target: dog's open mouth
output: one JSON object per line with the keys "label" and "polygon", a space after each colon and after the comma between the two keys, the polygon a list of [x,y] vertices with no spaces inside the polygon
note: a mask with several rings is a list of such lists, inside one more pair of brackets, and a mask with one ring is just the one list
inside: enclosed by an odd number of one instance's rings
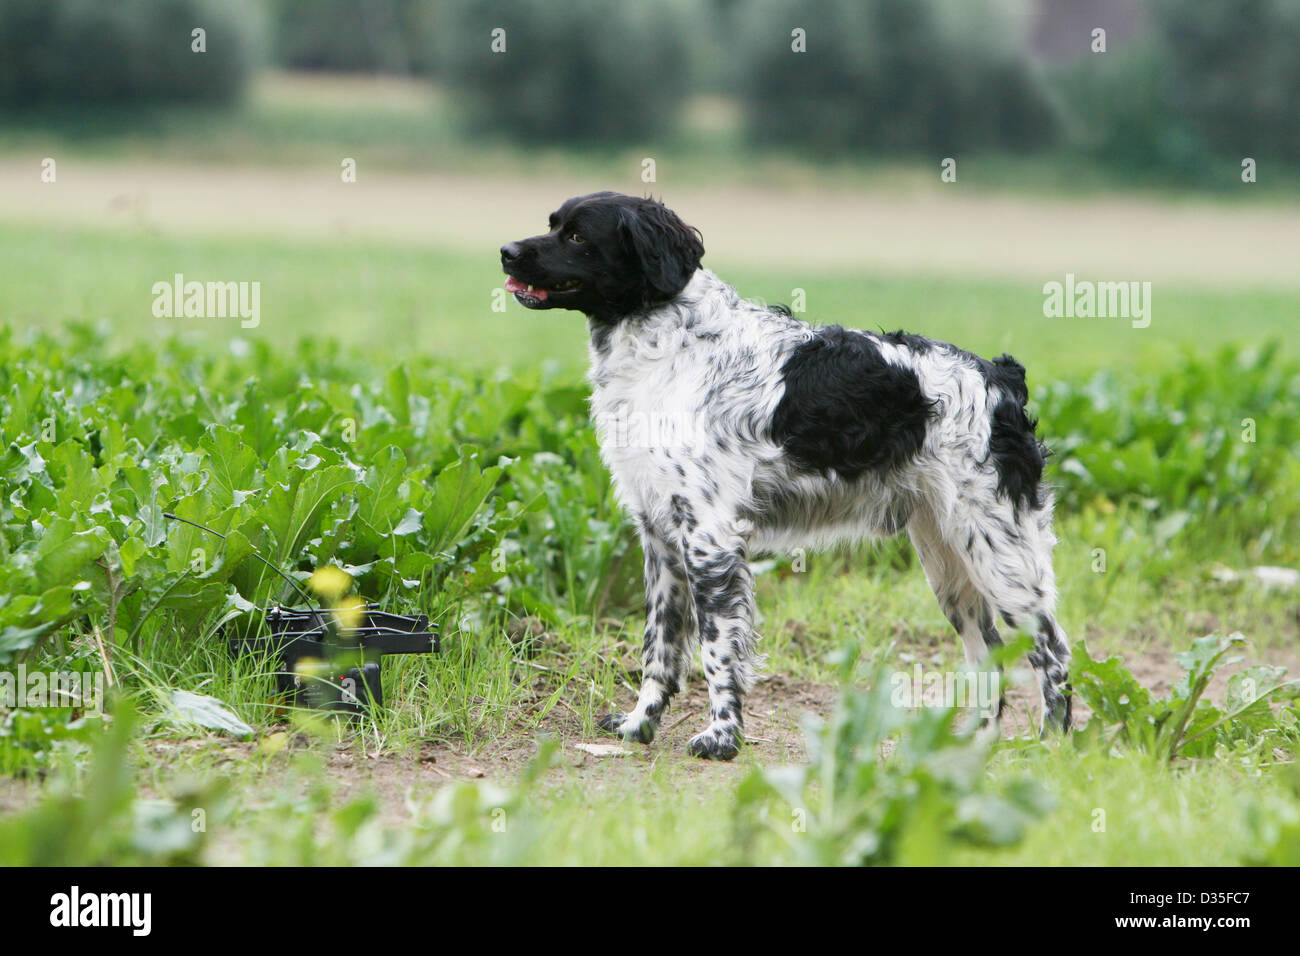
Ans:
{"label": "dog's open mouth", "polygon": [[562,293],[574,291],[582,287],[580,280],[572,279],[557,283],[548,289],[535,286],[520,281],[512,276],[508,276],[505,285],[506,291],[512,293],[520,303],[528,307],[535,307],[545,301],[554,293]]}

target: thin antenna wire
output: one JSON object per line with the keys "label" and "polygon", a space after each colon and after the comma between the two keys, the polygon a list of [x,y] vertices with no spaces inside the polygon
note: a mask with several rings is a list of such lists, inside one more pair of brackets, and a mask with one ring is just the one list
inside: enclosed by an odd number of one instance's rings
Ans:
{"label": "thin antenna wire", "polygon": [[[252,554],[268,567],[283,578],[296,592],[311,604],[315,604],[318,611],[321,610],[319,604],[307,595],[292,578],[261,555],[254,549],[250,549]],[[179,521],[214,535],[225,541],[227,536],[196,522],[181,517],[169,512],[161,512],[164,518]]]}

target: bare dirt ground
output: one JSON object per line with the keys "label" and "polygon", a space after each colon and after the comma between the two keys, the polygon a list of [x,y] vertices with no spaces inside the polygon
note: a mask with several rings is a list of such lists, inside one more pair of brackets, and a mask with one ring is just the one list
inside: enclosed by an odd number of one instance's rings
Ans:
{"label": "bare dirt ground", "polygon": [[[673,702],[653,745],[622,744],[606,736],[586,734],[576,710],[567,705],[556,706],[538,723],[531,719],[548,695],[541,692],[512,716],[512,725],[499,737],[471,749],[458,744],[424,742],[415,753],[372,752],[362,739],[317,750],[324,758],[325,775],[339,802],[372,792],[385,818],[397,824],[410,816],[408,797],[422,802],[430,792],[451,781],[483,780],[507,783],[520,774],[538,751],[538,738],[543,734],[558,738],[562,749],[552,776],[578,777],[598,785],[615,763],[642,767],[647,772],[666,759],[690,776],[733,781],[749,771],[749,759],[723,764],[695,760],[686,755],[687,740],[702,727],[708,698],[701,680]],[[770,673],[748,698],[746,710],[747,753],[768,766],[806,761],[803,722],[808,716],[827,717],[838,695],[837,687]],[[161,767],[183,766],[199,756],[211,772],[236,774],[254,758],[259,744],[215,738],[155,739],[145,745]],[[1182,674],[1172,651],[1152,649],[1140,652],[1124,651],[1119,654],[1136,677],[1156,695],[1165,695]],[[1032,685],[1016,685],[1009,689],[1001,731],[1008,737],[1029,735],[1038,724],[1037,692]],[[1243,648],[1244,662],[1224,668],[1211,684],[1209,698],[1221,701],[1230,674],[1250,664],[1264,663],[1285,665],[1291,674],[1300,673],[1300,653],[1290,641],[1286,648]],[[288,784],[291,753],[309,744],[299,739],[266,763],[256,790],[266,799]],[[41,787],[35,780],[0,779],[0,814],[19,811],[37,800]],[[900,645],[898,651],[921,658],[952,651],[950,636],[935,634]],[[579,748],[589,744],[627,752],[617,756],[595,756]],[[1091,715],[1076,697],[1076,726],[1081,726]],[[1090,644],[1104,645],[1102,634],[1088,634]],[[611,708],[630,704],[630,693],[627,700],[611,701]]]}
{"label": "bare dirt ground", "polygon": [[[560,766],[576,769],[581,777],[599,776],[609,761],[630,761],[647,767],[665,758],[679,763],[688,773],[738,776],[748,771],[746,760],[723,764],[694,760],[687,755],[687,741],[702,728],[707,710],[707,692],[698,679],[674,703],[652,745],[621,744],[607,736],[583,734],[583,723],[572,708],[555,706],[537,728],[529,730],[530,705],[520,709],[511,730],[473,750],[454,745],[426,743],[413,755],[367,754],[363,747],[344,744],[335,748],[327,763],[327,775],[343,797],[373,790],[389,812],[404,812],[405,794],[413,787],[417,792],[453,780],[485,779],[506,782],[521,772],[537,751],[537,738],[544,733],[561,741]],[[839,692],[835,686],[771,674],[761,681],[745,703],[748,752],[766,765],[803,762],[806,758],[803,724],[807,716],[828,717]],[[1183,673],[1171,651],[1119,652],[1139,681],[1157,695],[1164,696]],[[1210,685],[1209,699],[1221,702],[1230,676],[1248,665],[1263,663],[1286,666],[1290,674],[1300,674],[1300,652],[1293,646],[1283,649],[1242,648],[1243,662],[1223,668]],[[1005,737],[1030,735],[1039,723],[1037,691],[1032,683],[1011,686],[1001,728]],[[947,634],[906,648],[919,656],[951,647]],[[594,756],[578,748],[581,743],[626,750],[622,756]],[[231,743],[223,746],[233,761],[247,755],[253,745]],[[1089,710],[1075,697],[1076,727],[1090,719]],[[611,702],[611,708],[630,704],[630,699]],[[203,742],[193,741],[178,746],[202,747]],[[538,694],[537,706],[546,695]]]}
{"label": "bare dirt ground", "polygon": [[5,218],[17,222],[135,228],[167,234],[274,236],[313,240],[352,236],[473,251],[494,250],[503,238],[541,230],[547,213],[568,196],[605,188],[660,195],[706,235],[711,263],[855,272],[1041,279],[1071,272],[1082,278],[1295,287],[1300,281],[1300,208],[1193,201],[1175,203],[1123,198],[1059,199],[982,196],[958,183],[890,192],[811,186],[773,192],[753,186],[674,187],[669,179],[647,186],[631,170],[625,182],[392,172],[368,169],[362,159],[356,184],[341,183],[338,164],[300,169],[167,165],[70,157],[59,161],[56,183],[40,182],[40,156],[0,158],[0,190]]}
{"label": "bare dirt ground", "polygon": [[[545,734],[561,741],[560,766],[598,773],[602,764],[614,760],[650,765],[657,760],[681,758],[686,769],[699,773],[742,773],[742,763],[720,764],[694,760],[687,756],[687,741],[703,728],[708,705],[707,692],[701,680],[675,699],[652,746],[622,743],[603,734],[584,734],[582,721],[571,707],[557,706],[536,726],[529,718],[547,695],[539,693],[535,702],[520,709],[506,733],[472,750],[453,744],[423,743],[417,755],[367,754],[363,747],[346,744],[336,746],[327,763],[327,774],[345,796],[373,787],[384,802],[401,802],[408,786],[425,787],[452,780],[488,779],[505,782],[521,772],[538,751],[538,739]],[[800,762],[806,759],[802,721],[806,715],[827,716],[839,692],[834,686],[769,674],[746,702],[746,730],[749,748],[764,763]],[[251,752],[253,744],[233,743],[222,746],[234,760]],[[624,752],[616,756],[597,756],[578,748],[582,745]]]}

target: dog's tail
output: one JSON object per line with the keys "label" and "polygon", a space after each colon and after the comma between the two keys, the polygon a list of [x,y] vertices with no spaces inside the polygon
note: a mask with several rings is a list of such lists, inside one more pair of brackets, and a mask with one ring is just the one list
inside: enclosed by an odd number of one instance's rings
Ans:
{"label": "dog's tail", "polygon": [[1024,408],[1028,401],[1028,391],[1025,367],[1009,354],[1005,353],[993,360],[994,374],[990,378],[989,385],[999,387],[1018,402],[1019,407]]}
{"label": "dog's tail", "polygon": [[1044,499],[1042,492],[1042,475],[1049,451],[1036,435],[1037,421],[1027,413],[1028,391],[1025,367],[1006,353],[992,361],[988,377],[988,386],[996,401],[992,411],[989,449],[998,475],[998,491],[1011,501],[1015,510],[1043,507]]}

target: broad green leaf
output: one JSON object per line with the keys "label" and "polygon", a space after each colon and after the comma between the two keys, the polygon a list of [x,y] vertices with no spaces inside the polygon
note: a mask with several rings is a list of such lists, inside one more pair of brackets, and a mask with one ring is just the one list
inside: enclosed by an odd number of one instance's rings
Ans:
{"label": "broad green leaf", "polygon": [[424,515],[424,524],[429,533],[429,549],[435,553],[444,551],[463,536],[479,509],[498,482],[502,471],[500,467],[480,468],[477,450],[467,445],[461,449],[459,460],[445,467],[437,476],[434,483],[434,494]]}
{"label": "broad green leaf", "polygon": [[211,426],[199,445],[209,453],[209,471],[214,489],[219,493],[214,494],[214,504],[222,509],[240,503],[238,499],[242,493],[254,488],[258,483],[259,462],[255,450],[243,441],[241,435],[228,427],[215,425]]}
{"label": "broad green leaf", "polygon": [[38,546],[34,571],[38,588],[43,591],[57,585],[73,583],[92,572],[89,565],[103,554],[112,539],[107,531],[99,526],[85,531],[77,531],[73,522],[66,518],[58,518],[50,525]]}
{"label": "broad green leaf", "polygon": [[251,737],[254,733],[253,728],[241,720],[221,701],[208,695],[198,694],[183,690],[174,690],[170,698],[170,704],[174,719],[182,723],[194,724],[209,729],[217,730],[239,737]]}

